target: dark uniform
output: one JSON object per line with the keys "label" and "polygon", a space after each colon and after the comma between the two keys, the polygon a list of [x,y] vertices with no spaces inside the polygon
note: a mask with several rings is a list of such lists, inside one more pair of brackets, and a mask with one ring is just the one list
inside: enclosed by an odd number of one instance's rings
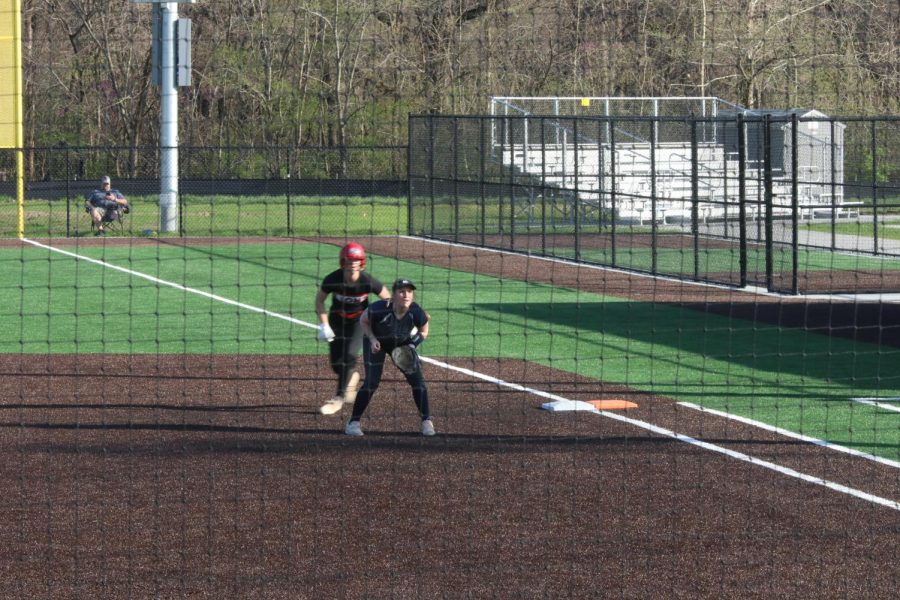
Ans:
{"label": "dark uniform", "polygon": [[[373,333],[381,345],[381,350],[376,353],[372,351],[371,342],[367,337],[363,343],[363,355],[365,363],[365,378],[354,404],[350,421],[359,421],[381,381],[386,357],[396,347],[407,344],[415,344],[413,329],[418,330],[428,322],[429,317],[421,306],[413,301],[408,311],[402,318],[397,319],[390,301],[380,299],[368,308],[370,325]],[[423,421],[431,419],[428,395],[428,391],[421,368],[421,362],[417,361],[415,372],[411,374],[403,374],[412,388],[414,401]]]}
{"label": "dark uniform", "polygon": [[345,282],[343,270],[339,269],[325,276],[320,288],[323,293],[332,294],[332,302],[328,315],[328,322],[336,337],[329,345],[331,367],[338,376],[337,395],[341,395],[346,389],[351,376],[356,368],[357,358],[363,339],[363,332],[358,320],[369,305],[368,301],[369,293],[379,295],[385,287],[381,282],[364,271],[360,272],[358,281],[350,283]]}

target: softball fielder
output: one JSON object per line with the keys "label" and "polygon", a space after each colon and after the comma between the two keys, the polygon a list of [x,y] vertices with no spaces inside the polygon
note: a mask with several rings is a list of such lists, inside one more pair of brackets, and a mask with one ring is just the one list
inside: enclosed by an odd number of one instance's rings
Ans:
{"label": "softball fielder", "polygon": [[410,357],[409,362],[396,360],[395,364],[400,368],[412,390],[413,398],[421,419],[421,434],[427,436],[436,435],[430,412],[427,387],[415,349],[428,337],[430,317],[421,306],[414,301],[415,285],[407,279],[399,279],[392,284],[391,300],[376,301],[362,315],[361,324],[366,337],[363,343],[365,378],[354,403],[352,414],[345,427],[345,434],[353,436],[363,436],[360,420],[381,380],[386,356],[397,356],[397,350],[405,350],[404,354]]}

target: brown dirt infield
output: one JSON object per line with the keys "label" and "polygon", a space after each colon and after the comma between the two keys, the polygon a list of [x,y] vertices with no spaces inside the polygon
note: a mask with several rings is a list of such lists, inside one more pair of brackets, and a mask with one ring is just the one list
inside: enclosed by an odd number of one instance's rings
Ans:
{"label": "brown dirt infield", "polygon": [[[343,415],[325,418],[316,411],[331,391],[332,377],[324,357],[0,355],[2,477],[0,598],[644,598],[648,597],[751,598],[793,597],[894,598],[900,577],[892,562],[900,550],[900,512],[699,448],[601,415],[539,411],[543,399],[430,365],[426,369],[439,436],[421,438],[409,390],[390,369],[364,420],[365,438],[342,436]],[[451,359],[453,364],[575,399],[625,398],[640,406],[621,414],[877,496],[898,500],[898,470],[682,407],[670,401],[520,361]],[[809,306],[801,301],[693,286],[459,248],[424,246],[416,240],[364,240],[370,252],[447,266],[713,310],[748,305],[748,315],[784,319],[763,307]]]}

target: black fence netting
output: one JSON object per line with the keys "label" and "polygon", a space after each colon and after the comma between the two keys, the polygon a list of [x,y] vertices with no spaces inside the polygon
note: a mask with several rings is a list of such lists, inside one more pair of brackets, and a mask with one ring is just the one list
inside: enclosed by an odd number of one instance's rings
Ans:
{"label": "black fence netting", "polygon": [[[176,200],[174,227],[167,229],[160,209],[164,179],[160,177],[159,153],[156,148],[59,147],[25,148],[24,214],[25,234],[31,237],[77,237],[94,233],[85,205],[87,197],[100,187],[100,177],[110,176],[112,187],[128,199],[132,209],[121,224],[122,235],[230,236],[237,235],[334,235],[406,232],[406,148],[401,146],[343,148],[293,147],[178,148],[179,172],[173,196]],[[12,150],[0,153],[0,236],[10,237],[17,234],[18,207]],[[347,219],[347,213],[359,215],[357,219]]]}
{"label": "black fence netting", "polygon": [[410,122],[410,231],[416,235],[571,260],[677,278],[734,286],[760,286],[783,293],[900,291],[900,185],[883,161],[897,154],[897,118],[834,118],[788,111],[771,114],[720,114],[715,117],[573,117],[556,115],[414,116]]}

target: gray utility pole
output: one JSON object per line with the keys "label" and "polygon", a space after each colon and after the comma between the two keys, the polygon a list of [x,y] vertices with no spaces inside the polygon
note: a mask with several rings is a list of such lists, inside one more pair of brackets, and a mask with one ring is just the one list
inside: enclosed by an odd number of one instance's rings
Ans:
{"label": "gray utility pole", "polygon": [[153,73],[152,82],[160,86],[160,130],[159,149],[160,199],[160,232],[179,232],[179,210],[178,99],[177,86],[190,86],[190,19],[178,19],[178,3],[194,4],[195,0],[179,0],[168,2],[157,0],[132,0],[136,3],[151,3],[153,7],[153,30],[152,53]]}

